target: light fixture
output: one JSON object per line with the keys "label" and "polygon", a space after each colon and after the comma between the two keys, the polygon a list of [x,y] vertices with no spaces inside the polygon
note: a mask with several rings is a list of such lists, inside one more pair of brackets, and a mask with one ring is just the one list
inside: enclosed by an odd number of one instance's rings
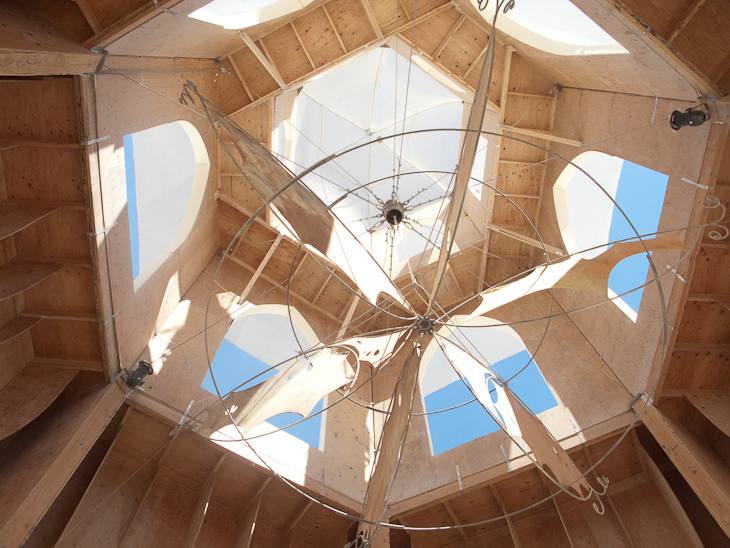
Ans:
{"label": "light fixture", "polygon": [[154,373],[152,366],[147,361],[139,361],[137,368],[132,371],[127,371],[123,378],[126,385],[131,388],[141,386],[144,382],[145,377]]}
{"label": "light fixture", "polygon": [[[701,125],[709,119],[709,112],[706,111],[707,109],[706,105],[702,104],[694,107],[689,108],[684,112],[676,110],[670,115],[670,125],[674,130],[678,130],[684,127],[695,127]],[[701,106],[705,108],[705,110],[701,110]]]}

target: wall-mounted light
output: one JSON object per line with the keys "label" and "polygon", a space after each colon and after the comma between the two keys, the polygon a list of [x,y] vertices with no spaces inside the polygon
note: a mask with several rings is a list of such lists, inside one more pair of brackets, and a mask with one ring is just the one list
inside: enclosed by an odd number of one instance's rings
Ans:
{"label": "wall-mounted light", "polygon": [[[678,130],[684,127],[695,127],[701,125],[709,119],[709,112],[707,112],[707,106],[704,104],[689,108],[684,112],[676,110],[670,115],[670,125],[674,130]],[[705,108],[705,110],[701,110],[701,106]]]}
{"label": "wall-mounted light", "polygon": [[154,373],[152,366],[148,362],[140,361],[136,369],[132,371],[127,371],[125,375],[123,375],[124,382],[131,388],[137,387],[143,384],[145,377]]}

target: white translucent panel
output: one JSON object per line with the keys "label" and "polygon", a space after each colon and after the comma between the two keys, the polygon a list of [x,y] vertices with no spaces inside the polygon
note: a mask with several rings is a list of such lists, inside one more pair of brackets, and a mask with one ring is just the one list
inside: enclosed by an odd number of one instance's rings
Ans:
{"label": "white translucent panel", "polygon": [[[612,199],[616,198],[617,191],[624,160],[620,158],[591,150],[578,156],[563,170],[553,187],[553,192],[557,217],[562,237],[567,249],[571,253],[583,252],[582,256],[587,259],[593,258],[607,249],[604,244],[608,242],[614,207]],[[590,251],[585,251],[597,246],[602,246]],[[593,181],[586,173],[595,179],[599,184]]]}
{"label": "white translucent panel", "polygon": [[[510,327],[498,325],[500,322],[490,318],[478,317],[464,323],[463,326],[472,326],[459,330],[455,330],[447,326],[442,327],[439,331],[439,335],[461,347],[485,365],[492,365],[526,350],[525,346],[518,334]],[[420,374],[420,383],[421,393],[424,398],[428,395],[433,393],[460,379],[439,346],[435,339],[424,352]],[[467,316],[452,316],[451,323],[458,324]]]}
{"label": "white translucent panel", "polygon": [[[291,362],[291,358],[317,344],[318,340],[314,332],[306,321],[296,309],[291,308],[291,320],[286,305],[268,305],[256,306],[250,305],[233,321],[224,339],[235,346],[266,364],[272,366],[280,364],[285,365]],[[261,343],[266,340],[266,344]]]}
{"label": "white translucent panel", "polygon": [[250,27],[300,10],[310,4],[313,0],[215,0],[191,13],[189,17],[221,26],[227,29],[238,29]]}
{"label": "white translucent panel", "polygon": [[[513,37],[535,48],[558,55],[588,55],[627,54],[626,50],[598,25],[568,0],[518,0],[513,8],[506,15],[500,12],[497,21],[497,28]],[[495,1],[490,1],[486,9],[480,12],[486,21],[492,23],[495,11]],[[477,0],[472,0],[473,6],[478,7]]]}

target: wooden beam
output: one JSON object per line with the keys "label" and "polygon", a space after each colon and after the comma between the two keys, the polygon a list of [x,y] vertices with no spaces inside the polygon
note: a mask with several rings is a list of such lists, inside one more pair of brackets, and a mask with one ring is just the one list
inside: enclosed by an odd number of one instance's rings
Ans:
{"label": "wooden beam", "polygon": [[521,234],[503,226],[491,223],[487,223],[489,229],[522,242],[539,249],[544,252],[546,249],[548,253],[551,253],[560,256],[566,255],[563,251],[556,247],[548,244],[544,244],[538,240],[525,235]]}
{"label": "wooden beam", "polygon": [[515,548],[522,548],[522,546],[517,530],[511,517],[507,516],[508,512],[506,507],[497,489],[496,485],[493,484],[489,486],[492,493],[494,497],[497,501],[501,508],[511,535]]}
{"label": "wooden beam", "polygon": [[382,42],[384,38],[380,27],[370,4],[368,0],[361,0],[362,5],[366,13],[371,26],[377,37],[378,41]]}
{"label": "wooden beam", "polygon": [[707,0],[694,0],[694,2],[687,8],[683,14],[675,23],[666,34],[667,41],[670,45],[678,35],[690,21],[705,2]]}
{"label": "wooden beam", "polygon": [[91,322],[97,322],[98,320],[96,312],[81,312],[62,310],[57,310],[33,308],[27,308],[21,312],[20,317],[27,318],[57,320]]}
{"label": "wooden beam", "polygon": [[83,46],[90,49],[95,46],[99,46],[103,47],[108,45],[134,30],[154,18],[163,14],[163,9],[169,9],[180,3],[183,0],[158,0],[154,1],[149,1],[132,12],[126,15],[85,42]]}
{"label": "wooden beam", "polygon": [[673,346],[673,351],[696,352],[730,352],[730,344],[695,342],[678,342]]}
{"label": "wooden beam", "polygon": [[258,280],[277,248],[284,236],[284,233],[279,233],[277,237],[269,249],[257,268],[238,300],[237,303],[239,305],[243,304],[254,285]]}
{"label": "wooden beam", "polygon": [[69,143],[54,141],[28,140],[4,139],[0,139],[0,150],[18,147],[43,148],[53,148],[74,149],[78,149],[80,145],[78,142],[73,143]]}
{"label": "wooden beam", "polygon": [[112,297],[111,272],[107,234],[102,203],[101,169],[100,165],[96,104],[96,79],[89,76],[76,77],[77,97],[77,112],[79,123],[80,139],[82,143],[82,158],[85,201],[88,205],[87,216],[87,224],[97,317],[104,370],[109,381],[115,377],[120,369],[120,359],[117,347],[117,338],[115,314]]}
{"label": "wooden beam", "polygon": [[[314,70],[317,68],[314,63],[309,52],[306,47],[302,40],[300,35],[295,26],[293,21],[290,21],[290,27],[291,27],[309,62],[312,69]],[[336,35],[336,30],[335,33]]]}
{"label": "wooden beam", "polygon": [[75,360],[55,358],[35,357],[30,361],[30,365],[35,366],[49,366],[61,369],[68,369],[80,371],[94,371],[101,372],[105,370],[103,362],[99,361],[93,361]]}
{"label": "wooden beam", "polygon": [[730,295],[712,294],[689,293],[687,297],[687,301],[698,302],[717,302],[730,311]]}
{"label": "wooden beam", "polygon": [[543,130],[530,129],[524,128],[519,128],[511,126],[500,125],[503,129],[503,134],[510,132],[531,137],[534,137],[571,146],[576,147],[582,147],[586,144],[576,140],[560,137]]}
{"label": "wooden beam", "polygon": [[297,524],[303,519],[306,513],[311,507],[314,503],[312,500],[306,499],[303,505],[297,512],[294,518],[290,522],[289,526],[282,536],[286,537],[288,534],[292,533]]}
{"label": "wooden beam", "polygon": [[227,57],[232,67],[243,87],[245,91],[251,102],[256,101],[251,91],[244,78],[240,69],[237,64],[233,59],[232,55],[230,55]]}
{"label": "wooden beam", "polygon": [[479,61],[485,54],[489,46],[489,37],[487,43],[474,60],[470,65],[466,72],[462,77],[465,81],[470,74],[477,65]]}
{"label": "wooden beam", "polygon": [[90,6],[87,0],[73,0],[77,5],[81,11],[84,17],[95,34],[99,34],[104,30]]}
{"label": "wooden beam", "polygon": [[[577,548],[571,538],[568,525],[566,523],[564,513],[557,501],[555,495],[551,499],[560,521],[564,532],[570,546],[570,548]],[[547,480],[543,473],[538,473],[543,484],[550,493],[555,494],[557,490],[556,486]]]}
{"label": "wooden beam", "polygon": [[642,468],[662,496],[674,515],[675,519],[687,536],[693,548],[705,548],[693,525],[673,490],[655,462],[642,446],[634,428],[631,432],[640,461]]}
{"label": "wooden beam", "polygon": [[[95,72],[101,56],[93,53],[71,53],[24,51],[0,49],[0,75],[7,76],[67,75],[75,75]],[[22,146],[28,146],[25,141]]]}
{"label": "wooden beam", "polygon": [[722,392],[697,391],[691,390],[689,391],[684,391],[684,395],[691,404],[696,408],[721,431],[730,438],[730,395]]}
{"label": "wooden beam", "polygon": [[[451,518],[454,524],[458,526],[461,525],[460,521],[457,516],[452,506],[449,501],[444,501],[443,505]],[[458,531],[462,537],[467,548],[471,547],[470,538],[466,533],[465,528],[459,528]]]}
{"label": "wooden beam", "polygon": [[[46,206],[31,206],[16,205],[12,206],[0,206],[0,240],[19,232],[55,211],[56,207]],[[78,148],[77,144],[74,148]]]}
{"label": "wooden beam", "polygon": [[[730,536],[730,474],[730,470],[726,464],[709,445],[683,424],[670,417],[653,404],[643,408],[641,419],[672,461],[675,466],[709,511],[726,534]],[[634,409],[638,410],[644,406],[644,401],[634,403]]]}
{"label": "wooden beam", "polygon": [[459,18],[456,22],[452,27],[440,44],[433,55],[434,58],[438,58],[441,54],[453,36],[459,29],[463,22],[466,18],[466,14],[461,14]]}
{"label": "wooden beam", "polygon": [[182,544],[182,548],[194,548],[198,536],[206,514],[217,474],[227,455],[222,454],[214,466],[209,472],[204,482],[198,490],[198,497],[189,522],[185,538]]}
{"label": "wooden beam", "polygon": [[256,493],[251,499],[250,504],[245,507],[240,516],[236,539],[234,544],[234,548],[250,548],[255,528],[258,513],[261,503],[264,490],[271,480],[270,475],[264,481]]}
{"label": "wooden beam", "polygon": [[[276,67],[249,36],[241,31],[238,31],[238,34],[251,51],[257,58],[264,67],[266,71],[270,74],[282,90],[286,90],[287,86]],[[263,46],[263,41],[258,42]]]}
{"label": "wooden beam", "polygon": [[332,278],[332,274],[330,273],[329,273],[318,291],[312,301],[313,304],[316,304],[317,301],[324,291],[327,285]]}
{"label": "wooden beam", "polygon": [[[0,539],[9,546],[21,546],[55,499],[123,402],[125,393],[116,382],[97,390],[92,391],[50,416],[42,415],[42,425],[36,421],[28,426],[38,425],[39,435],[30,437],[27,444],[22,445],[17,452],[3,455],[3,466],[5,473],[0,480],[0,504],[9,510],[0,521]],[[21,478],[23,484],[18,484],[17,478]],[[51,431],[53,435],[40,435]]]}
{"label": "wooden beam", "polygon": [[326,4],[322,4],[322,8],[333,30],[333,32],[337,38],[340,45],[343,51],[347,55],[348,51],[334,23],[329,12],[326,7]]}
{"label": "wooden beam", "polygon": [[720,96],[725,95],[714,83],[675,50],[671,46],[668,42],[656,34],[637,14],[627,7],[622,0],[596,0],[598,4],[611,14],[628,29],[629,33],[635,36],[663,60],[703,96]]}

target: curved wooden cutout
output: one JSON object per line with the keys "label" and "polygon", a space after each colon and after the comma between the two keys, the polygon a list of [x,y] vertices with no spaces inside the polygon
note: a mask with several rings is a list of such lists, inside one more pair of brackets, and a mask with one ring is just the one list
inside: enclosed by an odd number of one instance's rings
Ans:
{"label": "curved wooden cutout", "polygon": [[0,206],[0,240],[20,231],[56,210],[58,207],[46,205],[35,205],[13,204]]}
{"label": "curved wooden cutout", "polygon": [[17,317],[12,320],[0,328],[0,345],[12,339],[31,328],[36,324],[41,321],[41,318],[33,317]]}
{"label": "curved wooden cutout", "polygon": [[39,283],[59,270],[61,266],[55,263],[17,261],[4,264],[0,268],[0,300],[6,299],[22,292]]}
{"label": "curved wooden cutout", "polygon": [[232,418],[244,436],[261,423],[276,415],[287,412],[296,413],[306,417],[324,396],[350,383],[355,378],[355,372],[347,360],[348,354],[338,353],[328,349],[318,351],[310,360],[295,361],[285,369],[262,383],[246,390],[231,393],[224,400],[225,406],[219,400],[206,409],[207,416],[200,428],[201,433],[211,434],[230,424]]}
{"label": "curved wooden cutout", "polygon": [[591,494],[592,490],[586,479],[581,477],[581,473],[570,458],[557,441],[554,440],[540,420],[527,410],[515,396],[508,387],[506,393],[522,433],[520,437],[528,444],[536,460],[543,468],[547,467],[557,481],[563,486],[568,486],[580,497],[586,497]]}
{"label": "curved wooden cutout", "polygon": [[[335,264],[356,283],[358,289],[374,304],[380,292],[387,293],[408,310],[412,310],[395,285],[363,246],[345,226],[327,207],[322,200],[301,182],[297,181],[273,202],[302,242],[315,248]],[[270,152],[247,133],[235,127],[224,118],[212,111],[213,116],[228,133],[241,155],[241,166],[247,177],[267,199],[286,186],[295,176],[273,157]]]}
{"label": "curved wooden cutout", "polygon": [[37,417],[48,408],[76,375],[77,370],[29,365],[16,374],[11,380],[0,389],[0,441],[21,429]]}
{"label": "curved wooden cutout", "polygon": [[[415,392],[415,387],[423,348],[427,347],[432,336],[424,336],[420,345],[415,342],[418,334],[414,334],[402,351],[407,351],[410,345],[410,351],[403,367],[403,372],[396,386],[392,408],[384,426],[382,440],[375,465],[369,481],[364,509],[362,516],[364,520],[377,523],[383,520],[387,506],[388,493],[398,467],[410,419]],[[357,533],[364,539],[371,539],[378,527],[361,521]]]}
{"label": "curved wooden cutout", "polygon": [[645,239],[643,243],[637,241],[614,244],[611,248],[595,258],[587,260],[576,255],[561,261],[538,267],[525,277],[500,287],[486,290],[480,295],[482,300],[476,309],[464,321],[484,314],[527,295],[552,288],[566,288],[590,291],[606,297],[608,289],[608,280],[611,270],[622,260],[632,255],[644,252],[645,248],[650,251],[677,249],[689,249],[680,239],[681,230],[650,239]]}

